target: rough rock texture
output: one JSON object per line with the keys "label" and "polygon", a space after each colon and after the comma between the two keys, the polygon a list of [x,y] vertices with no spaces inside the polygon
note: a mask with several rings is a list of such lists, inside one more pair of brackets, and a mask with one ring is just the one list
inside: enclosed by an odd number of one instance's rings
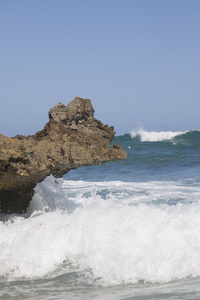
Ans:
{"label": "rough rock texture", "polygon": [[111,149],[110,144],[114,137],[114,127],[109,127],[108,125],[104,125],[93,117],[94,110],[90,99],[82,99],[77,97],[66,106],[60,103],[49,110],[49,122],[45,125],[44,129],[31,136],[22,136],[18,135],[12,138],[9,138],[0,134],[0,213],[22,213],[26,211],[33,194],[33,188],[47,176],[51,174],[59,178],[70,170],[83,166],[97,165],[108,161],[126,158],[126,153],[118,143]]}

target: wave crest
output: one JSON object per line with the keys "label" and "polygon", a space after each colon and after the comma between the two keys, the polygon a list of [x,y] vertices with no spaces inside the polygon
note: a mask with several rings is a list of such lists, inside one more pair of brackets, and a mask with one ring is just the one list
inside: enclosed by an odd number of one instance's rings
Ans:
{"label": "wave crest", "polygon": [[132,138],[139,137],[141,141],[146,142],[152,142],[161,141],[170,140],[176,136],[184,134],[188,132],[189,131],[162,131],[158,132],[154,131],[146,131],[140,128],[141,129],[136,130],[132,130],[130,134]]}

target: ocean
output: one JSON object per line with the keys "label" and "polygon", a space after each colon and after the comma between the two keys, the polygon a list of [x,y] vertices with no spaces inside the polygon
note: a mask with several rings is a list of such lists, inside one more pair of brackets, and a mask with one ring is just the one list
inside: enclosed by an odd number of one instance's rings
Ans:
{"label": "ocean", "polygon": [[127,152],[127,159],[90,167],[84,167],[68,172],[61,180],[50,176],[35,187],[35,194],[26,213],[22,215],[0,216],[0,299],[32,299],[36,300],[65,299],[93,299],[104,300],[120,299],[124,300],[187,299],[200,299],[200,138],[200,130],[178,132],[150,132],[140,129],[124,135],[115,137],[113,143],[120,143]]}

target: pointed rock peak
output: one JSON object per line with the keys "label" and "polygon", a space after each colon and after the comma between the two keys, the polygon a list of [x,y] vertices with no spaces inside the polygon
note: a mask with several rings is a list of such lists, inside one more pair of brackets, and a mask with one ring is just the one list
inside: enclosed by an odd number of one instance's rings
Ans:
{"label": "pointed rock peak", "polygon": [[54,121],[58,123],[59,122],[67,123],[72,121],[75,120],[87,119],[94,116],[94,109],[91,103],[91,99],[83,99],[77,96],[76,96],[74,100],[72,100],[66,107],[63,103],[59,102],[56,106],[49,110],[49,119]]}

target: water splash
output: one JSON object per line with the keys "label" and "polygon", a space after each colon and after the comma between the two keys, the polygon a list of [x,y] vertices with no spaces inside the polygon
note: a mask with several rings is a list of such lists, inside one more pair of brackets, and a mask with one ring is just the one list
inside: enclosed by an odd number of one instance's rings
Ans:
{"label": "water splash", "polygon": [[[66,273],[73,269],[77,272],[90,272],[91,278],[95,279],[97,284],[106,285],[112,285],[124,283],[136,283],[142,280],[146,282],[169,282],[175,279],[181,279],[190,276],[200,276],[200,216],[199,187],[194,185],[189,191],[179,182],[163,182],[133,183],[132,188],[132,194],[125,195],[127,186],[121,182],[93,183],[89,182],[72,182],[63,181],[57,184],[54,177],[50,177],[37,187],[35,196],[44,203],[43,210],[36,211],[29,217],[15,217],[4,223],[0,221],[0,277],[5,276],[11,279],[16,278],[40,278],[51,274],[61,269]],[[154,203],[156,190],[158,199],[163,195],[168,197],[181,196],[184,192],[185,198],[193,194],[194,200],[191,204],[187,201],[173,205],[161,202]],[[111,195],[103,198],[99,190],[111,190]],[[70,212],[67,208],[69,201],[73,202],[75,209]],[[52,203],[52,195],[56,200],[56,204]],[[166,194],[170,186],[170,193]],[[124,201],[127,196],[128,201]],[[67,206],[62,204],[66,202]]]}

